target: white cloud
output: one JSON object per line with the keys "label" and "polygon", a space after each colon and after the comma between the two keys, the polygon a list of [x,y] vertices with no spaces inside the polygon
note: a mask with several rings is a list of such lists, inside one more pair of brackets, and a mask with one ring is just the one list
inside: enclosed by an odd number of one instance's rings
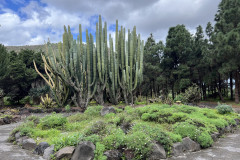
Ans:
{"label": "white cloud", "polygon": [[[82,23],[85,28],[89,26],[89,22],[86,18],[78,16],[77,14],[72,14],[64,12],[55,8],[45,7],[40,8],[36,2],[30,2],[29,5],[21,9],[22,13],[26,14],[27,18],[23,19],[17,14],[12,11],[2,14],[0,14],[1,23],[0,32],[0,43],[3,43],[5,45],[31,45],[42,44],[49,39],[53,42],[57,42],[61,40],[64,25],[70,25],[73,32],[78,33],[78,26],[80,22]],[[42,13],[45,13],[44,17]]]}
{"label": "white cloud", "polygon": [[[42,0],[40,1],[46,5],[41,5],[36,1],[30,1],[27,5],[25,0],[11,0],[17,3],[25,4],[25,6],[18,11],[14,11],[3,7],[6,2],[5,0],[0,0],[0,1],[5,2],[0,5],[0,10],[6,13],[0,14],[0,23],[3,27],[0,27],[0,43],[7,45],[15,45],[38,44],[44,43],[49,37],[52,42],[56,42],[61,40],[61,36],[63,32],[63,25],[70,25],[73,33],[78,33],[78,25],[82,23],[83,31],[87,28],[93,31],[95,30],[95,23],[96,15],[101,14],[104,19],[108,22],[108,26],[115,24],[115,20],[118,19],[120,25],[123,25],[127,29],[132,29],[135,24],[137,27],[137,32],[141,34],[142,38],[146,40],[152,32],[156,40],[164,40],[167,34],[169,27],[175,26],[178,24],[185,24],[188,29],[193,33],[198,25],[206,25],[208,21],[213,21],[220,0],[216,0],[212,1],[208,0],[120,0],[122,1],[114,0],[87,0],[89,1],[81,0]],[[24,18],[20,17],[24,14]],[[108,29],[109,33],[112,31]]]}

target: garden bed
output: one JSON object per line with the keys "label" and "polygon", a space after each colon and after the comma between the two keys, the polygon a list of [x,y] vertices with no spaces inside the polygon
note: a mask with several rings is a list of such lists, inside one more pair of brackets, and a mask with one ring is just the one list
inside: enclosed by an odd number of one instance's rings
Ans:
{"label": "garden bed", "polygon": [[167,105],[152,104],[144,107],[133,108],[129,106],[119,109],[119,108],[96,106],[88,107],[84,114],[80,113],[64,118],[61,114],[53,114],[40,119],[34,116],[27,118],[25,123],[13,130],[10,140],[23,146],[33,143],[32,147],[26,149],[34,150],[38,153],[35,148],[42,148],[43,143],[39,142],[46,142],[45,149],[49,154],[42,150],[39,154],[49,158],[52,153],[56,159],[67,158],[79,159],[77,157],[94,158],[98,160],[111,159],[149,159],[166,158],[172,156],[177,156],[181,155],[185,152],[198,150],[209,147],[221,136],[226,132],[232,132],[239,122],[240,117],[235,113],[221,114],[215,109],[201,108],[182,105],[175,105],[171,106]]}

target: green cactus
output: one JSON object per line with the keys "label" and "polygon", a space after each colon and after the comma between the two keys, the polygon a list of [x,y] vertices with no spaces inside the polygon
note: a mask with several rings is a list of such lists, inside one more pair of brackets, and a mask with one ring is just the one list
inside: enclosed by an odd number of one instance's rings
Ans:
{"label": "green cactus", "polygon": [[[79,25],[79,35],[77,41],[73,39],[70,28],[64,27],[63,43],[59,43],[59,47],[58,52],[54,51],[49,46],[47,55],[43,57],[45,63],[51,73],[52,74],[62,80],[62,82],[68,86],[73,93],[72,99],[76,106],[86,108],[91,98],[95,98],[98,103],[103,104],[103,96],[107,94],[109,96],[112,103],[117,104],[123,94],[126,103],[133,103],[134,91],[142,79],[143,43],[140,39],[140,35],[137,36],[135,26],[132,32],[128,31],[128,41],[125,40],[125,28],[121,27],[120,32],[118,29],[118,21],[116,21],[115,43],[113,43],[113,38],[109,34],[109,45],[108,47],[107,30],[107,23],[105,22],[102,28],[102,20],[100,15],[99,17],[99,21],[96,25],[96,45],[94,45],[93,36],[88,34],[88,30],[86,30],[86,44],[83,44],[82,39],[82,34],[81,25]],[[51,79],[49,83],[53,83]]]}
{"label": "green cactus", "polygon": [[50,88],[53,94],[55,100],[58,106],[63,107],[66,103],[67,99],[69,95],[69,89],[62,79],[54,74],[52,70],[48,64],[46,59],[45,56],[42,55],[42,57],[44,64],[45,72],[46,76],[45,76],[41,73],[39,71],[36,65],[35,61],[33,61],[36,72],[42,77]]}
{"label": "green cactus", "polygon": [[94,50],[93,36],[88,34],[88,30],[86,30],[86,44],[82,44],[82,35],[81,24],[79,27],[79,35],[77,41],[73,39],[73,34],[72,36],[70,28],[68,25],[68,30],[64,25],[63,43],[59,43],[59,48],[57,52],[53,50],[49,45],[46,56],[47,57],[43,56],[44,61],[49,68],[51,68],[52,73],[57,77],[62,80],[69,87],[73,93],[72,99],[75,105],[80,107],[84,109],[86,108],[90,100],[93,96],[96,90],[96,63],[94,63],[96,60],[96,54],[94,54],[95,48]]}
{"label": "green cactus", "polygon": [[[116,36],[116,42],[118,43],[118,47],[116,51],[117,54],[120,54],[118,60],[120,70],[118,74],[118,81],[123,93],[125,102],[127,104],[133,104],[134,102],[134,95],[133,93],[137,86],[142,82],[143,56],[144,47],[144,43],[140,38],[140,33],[137,37],[136,31],[136,27],[134,27],[132,32],[131,33],[129,29],[128,32],[128,41],[125,41],[125,30],[121,26],[121,30],[119,32],[119,36]],[[118,32],[117,28],[119,27],[117,25],[116,27],[116,32]]]}

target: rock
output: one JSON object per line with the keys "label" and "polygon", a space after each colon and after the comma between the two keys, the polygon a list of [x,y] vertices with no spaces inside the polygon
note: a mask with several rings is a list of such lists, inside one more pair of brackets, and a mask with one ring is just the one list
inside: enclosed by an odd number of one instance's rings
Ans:
{"label": "rock", "polygon": [[211,134],[211,136],[214,142],[216,142],[218,139],[220,135],[218,132],[213,132],[215,133]]}
{"label": "rock", "polygon": [[44,150],[50,146],[47,142],[42,142],[38,144],[38,145],[35,149],[33,153],[36,154],[41,155],[41,157],[44,153]]}
{"label": "rock", "polygon": [[30,138],[26,136],[22,137],[18,138],[20,139],[16,139],[17,146],[18,145],[22,145],[23,144],[23,140]]}
{"label": "rock", "polygon": [[15,134],[15,138],[16,140],[20,138],[21,137],[20,132],[18,132]]}
{"label": "rock", "polygon": [[192,140],[188,137],[184,138],[183,137],[182,143],[184,147],[186,150],[187,151],[194,152],[195,151],[199,151],[200,149],[200,144],[197,143]]}
{"label": "rock", "polygon": [[0,125],[4,125],[5,123],[1,117],[0,120]]}
{"label": "rock", "polygon": [[154,143],[152,147],[151,154],[147,159],[149,160],[153,160],[166,159],[166,153],[163,147],[163,146],[158,143]]}
{"label": "rock", "polygon": [[231,128],[232,127],[229,126],[225,127],[224,131],[225,129],[225,133],[227,133],[231,132]]}
{"label": "rock", "polygon": [[21,116],[17,115],[13,116],[12,120],[13,122],[17,122],[21,120]]}
{"label": "rock", "polygon": [[28,109],[26,108],[24,108],[20,110],[20,115],[30,115],[30,113]]}
{"label": "rock", "polygon": [[76,148],[71,160],[93,160],[94,158],[94,154],[95,146],[92,142],[86,141],[82,141],[84,142],[80,142]]}
{"label": "rock", "polygon": [[121,160],[122,155],[121,152],[120,152],[117,150],[107,150],[109,151],[105,151],[104,154],[106,157],[107,155],[107,160]]}
{"label": "rock", "polygon": [[31,151],[35,149],[37,145],[35,141],[33,139],[29,138],[28,139],[24,139],[22,142],[22,148],[25,149],[30,150]]}
{"label": "rock", "polygon": [[61,149],[55,154],[56,160],[60,160],[64,158],[65,159],[70,159],[71,158],[75,148],[71,146],[67,146],[69,147],[65,147]]}
{"label": "rock", "polygon": [[134,157],[134,151],[129,149],[124,150],[123,152],[125,156],[126,160],[132,160]]}
{"label": "rock", "polygon": [[54,153],[54,145],[50,145],[52,146],[48,147],[44,150],[43,157],[44,158],[48,160],[51,160],[51,155],[55,154]]}
{"label": "rock", "polygon": [[103,116],[110,113],[116,113],[116,110],[112,107],[104,107],[101,111],[101,116]]}
{"label": "rock", "polygon": [[120,127],[123,131],[126,135],[127,134],[129,130],[130,130],[132,126],[131,123],[127,122],[123,122],[120,126]]}
{"label": "rock", "polygon": [[178,142],[176,143],[174,143],[172,149],[172,155],[176,157],[179,156],[183,155],[183,152],[186,150],[183,144],[184,143]]}
{"label": "rock", "polygon": [[225,132],[225,128],[218,128],[218,129],[220,136],[224,134]]}
{"label": "rock", "polygon": [[236,123],[236,125],[239,125],[240,124],[240,120],[239,119],[235,119]]}
{"label": "rock", "polygon": [[6,124],[10,124],[11,122],[11,118],[8,116],[7,116],[3,118],[4,123]]}

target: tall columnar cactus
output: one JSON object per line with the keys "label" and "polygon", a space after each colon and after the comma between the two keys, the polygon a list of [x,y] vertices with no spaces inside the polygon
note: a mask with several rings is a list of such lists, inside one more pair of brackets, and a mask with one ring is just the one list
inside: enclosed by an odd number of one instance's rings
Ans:
{"label": "tall columnar cactus", "polygon": [[94,45],[93,40],[93,36],[88,34],[88,30],[86,30],[86,44],[83,44],[82,39],[82,35],[81,24],[79,27],[79,32],[78,41],[74,40],[69,27],[68,26],[68,30],[64,26],[63,43],[59,43],[58,53],[50,48],[49,48],[45,58],[43,55],[43,59],[46,59],[45,63],[50,67],[54,75],[62,79],[65,84],[70,87],[73,94],[72,99],[76,106],[78,106],[84,109],[86,108],[90,100],[93,96],[96,90],[96,57]]}
{"label": "tall columnar cactus", "polygon": [[118,20],[116,23],[115,43],[113,42],[113,38],[109,34],[109,45],[108,47],[107,32],[107,23],[105,22],[102,28],[102,23],[101,16],[99,16],[99,23],[96,24],[96,45],[94,45],[93,36],[86,31],[86,44],[83,44],[82,39],[82,35],[81,24],[79,27],[79,32],[78,41],[74,40],[69,27],[68,30],[64,26],[63,43],[59,43],[59,49],[57,54],[54,50],[49,49],[46,56],[43,56],[44,61],[55,76],[60,78],[66,85],[70,87],[74,95],[73,95],[72,99],[76,106],[86,108],[91,98],[95,98],[101,105],[103,102],[103,96],[107,90],[107,95],[109,95],[111,102],[117,104],[119,99],[123,93],[126,103],[133,103],[133,93],[142,78],[143,45],[143,41],[140,40],[140,35],[136,36],[136,28],[134,27],[133,31],[128,33],[128,41],[125,40],[125,30],[122,26],[119,32],[118,27]]}
{"label": "tall columnar cactus", "polygon": [[108,54],[107,35],[107,24],[105,21],[103,29],[102,27],[102,20],[100,15],[99,17],[99,21],[100,22],[96,23],[96,41],[97,59],[97,72],[98,70],[97,79],[97,92],[95,96],[95,100],[100,104],[102,105],[104,102],[103,96],[107,84],[108,76],[108,71],[107,73],[108,67]]}
{"label": "tall columnar cactus", "polygon": [[[131,33],[129,29],[128,31],[128,41],[125,40],[125,28],[124,30],[122,26],[120,32],[119,30],[119,35],[116,34],[116,46],[115,48],[118,59],[117,65],[119,66],[119,71],[117,72],[118,76],[118,82],[122,90],[124,97],[125,103],[127,104],[131,103],[132,105],[134,102],[134,95],[133,93],[137,86],[142,82],[143,60],[144,43],[140,38],[140,33],[138,36],[136,33],[136,27],[134,27],[132,32]],[[118,32],[118,26],[116,26],[116,33]]]}
{"label": "tall columnar cactus", "polygon": [[45,81],[50,88],[53,94],[55,100],[58,106],[63,107],[66,103],[67,99],[69,95],[69,89],[66,84],[61,78],[54,74],[52,69],[48,64],[46,59],[44,55],[42,55],[42,60],[43,58],[45,72],[46,76],[45,76],[40,72],[39,71],[36,65],[35,61],[33,61],[35,69],[37,72]]}

